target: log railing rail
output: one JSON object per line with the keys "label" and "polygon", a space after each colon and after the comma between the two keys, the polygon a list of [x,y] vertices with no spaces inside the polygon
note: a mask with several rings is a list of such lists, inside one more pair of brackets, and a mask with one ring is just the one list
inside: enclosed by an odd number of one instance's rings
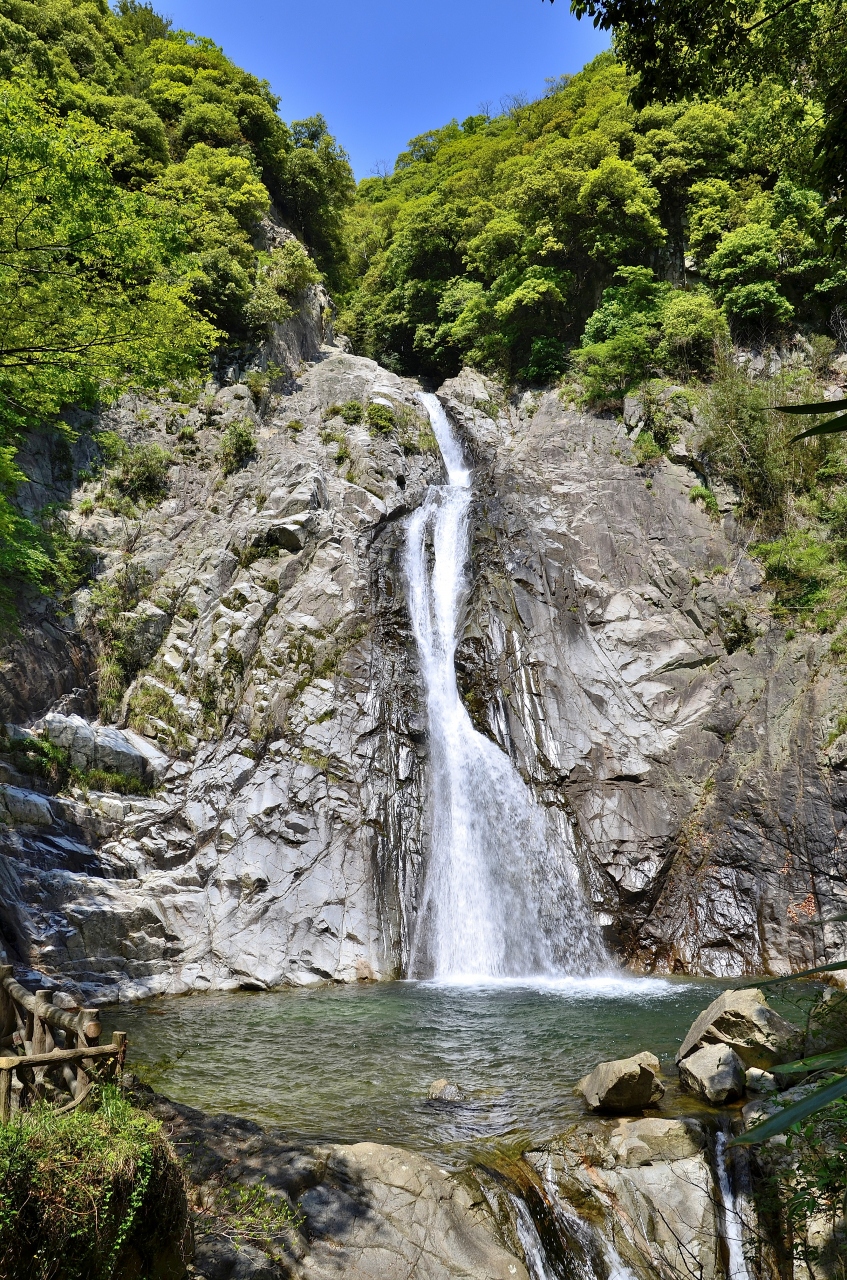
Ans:
{"label": "log railing rail", "polygon": [[121,1032],[114,1032],[111,1045],[99,1045],[101,1030],[97,1009],[87,1008],[71,1011],[55,1007],[51,991],[29,992],[12,977],[12,966],[0,965],[0,1123],[8,1123],[13,1113],[26,1107],[36,1100],[49,1098],[52,1102],[68,1100],[57,1109],[64,1112],[80,1105],[91,1089],[95,1070],[102,1064],[107,1075],[121,1069],[125,1057],[127,1036]]}

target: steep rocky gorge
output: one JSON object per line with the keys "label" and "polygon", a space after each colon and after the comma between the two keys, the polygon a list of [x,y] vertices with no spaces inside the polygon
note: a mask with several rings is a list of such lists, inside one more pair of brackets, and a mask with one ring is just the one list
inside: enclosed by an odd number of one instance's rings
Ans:
{"label": "steep rocky gorge", "polygon": [[[403,974],[427,849],[427,743],[422,694],[404,596],[403,520],[443,472],[412,384],[336,346],[313,343],[283,394],[255,401],[234,370],[194,405],[126,400],[98,422],[132,442],[172,444],[180,429],[189,440],[170,470],[168,500],[134,518],[111,514],[95,501],[95,483],[70,479],[92,463],[91,431],[82,431],[69,469],[46,436],[33,439],[32,506],[70,495],[74,522],[97,548],[99,582],[136,583],[123,611],[138,649],[137,672],[115,712],[120,739],[156,788],[153,794],[61,793],[4,765],[2,934],[10,960],[102,998]],[[623,424],[567,410],[554,391],[504,402],[490,383],[467,371],[439,392],[475,464],[472,587],[459,654],[460,686],[477,724],[504,747],[542,802],[573,828],[594,909],[622,958],[648,970],[726,974],[794,968],[839,957],[845,926],[812,921],[845,906],[840,866],[845,786],[840,739],[824,749],[844,701],[844,679],[825,639],[808,633],[789,640],[770,614],[758,567],[744,551],[753,533],[736,525],[728,492],[718,522],[688,497],[701,472],[694,425],[686,422],[674,457],[649,471],[636,465]],[[35,605],[1,672],[3,719],[44,732],[85,766],[97,749],[89,726],[96,718],[97,592],[79,591],[67,618]],[[222,428],[237,419],[256,427],[257,456],[227,478],[213,459]],[[326,412],[351,400],[391,407],[396,427],[385,433]]]}

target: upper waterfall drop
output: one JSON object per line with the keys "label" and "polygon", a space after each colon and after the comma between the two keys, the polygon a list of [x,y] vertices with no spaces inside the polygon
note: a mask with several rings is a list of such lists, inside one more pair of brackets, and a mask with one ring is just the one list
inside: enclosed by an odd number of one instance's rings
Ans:
{"label": "upper waterfall drop", "polygon": [[435,395],[420,393],[447,469],[448,484],[430,487],[423,503],[408,519],[405,561],[409,608],[426,692],[430,743],[432,847],[410,957],[410,976],[459,981],[592,974],[609,967],[603,945],[580,888],[573,851],[559,831],[554,831],[507,756],[497,745],[475,730],[459,693],[454,666],[461,612],[468,593],[469,515],[472,500],[471,473],[448,417]]}

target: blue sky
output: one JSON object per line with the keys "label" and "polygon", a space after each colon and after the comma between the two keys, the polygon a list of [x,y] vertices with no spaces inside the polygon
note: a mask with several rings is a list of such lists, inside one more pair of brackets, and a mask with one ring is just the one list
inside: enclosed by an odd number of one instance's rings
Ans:
{"label": "blue sky", "polygon": [[154,7],[174,20],[174,25],[214,39],[237,64],[266,79],[280,97],[283,118],[294,119],[321,112],[351,158],[357,178],[368,176],[380,162],[390,166],[411,136],[476,112],[483,101],[496,113],[504,96],[523,92],[534,98],[544,91],[545,78],[576,71],[609,43],[606,35],[571,17],[567,0],[452,0],[284,0],[156,0]]}

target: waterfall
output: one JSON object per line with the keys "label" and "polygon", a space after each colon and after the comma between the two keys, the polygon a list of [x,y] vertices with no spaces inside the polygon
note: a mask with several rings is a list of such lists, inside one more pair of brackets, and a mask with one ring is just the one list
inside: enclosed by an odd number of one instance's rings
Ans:
{"label": "waterfall", "polygon": [[743,1222],[739,1196],[735,1192],[731,1185],[726,1156],[727,1136],[726,1131],[720,1130],[715,1137],[715,1162],[724,1215],[724,1234],[728,1255],[727,1280],[750,1280],[743,1249]]}
{"label": "waterfall", "polygon": [[516,1195],[510,1194],[509,1198],[514,1210],[516,1233],[524,1254],[524,1258],[531,1280],[557,1280],[549,1264],[543,1245],[526,1203]]}
{"label": "waterfall", "polygon": [[409,608],[426,694],[430,745],[432,846],[410,959],[410,975],[458,981],[588,974],[606,966],[603,946],[580,888],[572,849],[556,834],[503,750],[475,729],[458,691],[454,659],[461,615],[468,592],[469,517],[472,500],[471,475],[447,415],[435,395],[421,394],[445,463],[449,483],[430,487],[423,503],[407,521],[405,562]]}

